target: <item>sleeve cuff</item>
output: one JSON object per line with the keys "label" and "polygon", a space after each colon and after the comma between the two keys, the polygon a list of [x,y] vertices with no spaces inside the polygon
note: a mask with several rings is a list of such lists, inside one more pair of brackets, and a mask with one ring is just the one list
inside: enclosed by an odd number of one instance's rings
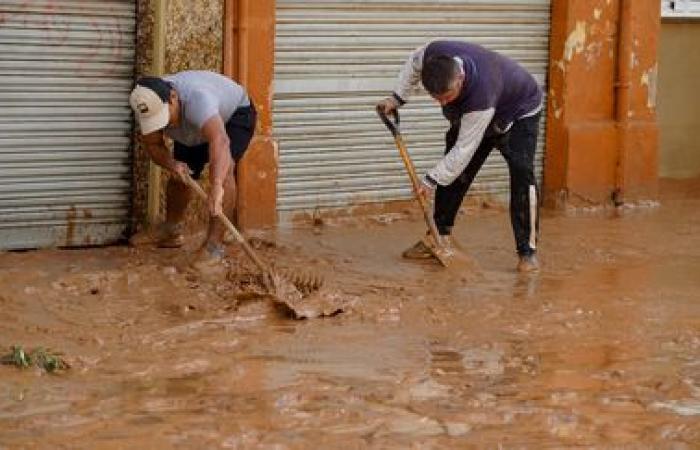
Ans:
{"label": "sleeve cuff", "polygon": [[427,173],[424,177],[424,182],[425,184],[430,186],[434,189],[438,186],[438,182],[428,174]]}
{"label": "sleeve cuff", "polygon": [[398,102],[400,106],[402,106],[406,104],[406,101],[397,94],[398,93],[392,92],[392,97]]}

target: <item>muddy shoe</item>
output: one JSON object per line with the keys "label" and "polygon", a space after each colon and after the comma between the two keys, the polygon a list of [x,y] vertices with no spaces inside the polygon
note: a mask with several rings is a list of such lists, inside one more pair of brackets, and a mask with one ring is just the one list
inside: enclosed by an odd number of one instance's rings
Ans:
{"label": "muddy shoe", "polygon": [[132,246],[154,245],[161,248],[178,248],[184,245],[184,237],[181,232],[181,227],[177,225],[162,224],[155,228],[140,231],[132,236],[129,241]]}
{"label": "muddy shoe", "polygon": [[427,240],[429,237],[424,237],[419,241],[411,247],[406,250],[402,253],[403,258],[410,259],[422,260],[436,258]]}
{"label": "muddy shoe", "polygon": [[191,266],[201,274],[219,274],[225,272],[224,262],[225,250],[224,246],[208,243],[206,243],[198,252],[194,260],[192,261]]}
{"label": "muddy shoe", "polygon": [[157,247],[162,248],[178,248],[183,246],[185,241],[181,229],[181,225],[172,225],[165,223],[159,228],[156,243]]}
{"label": "muddy shoe", "polygon": [[539,271],[539,263],[537,258],[535,254],[530,255],[524,255],[519,257],[519,261],[517,267],[518,272],[523,273],[534,273]]}
{"label": "muddy shoe", "polygon": [[440,236],[441,247],[445,249],[448,253],[453,254],[464,254],[464,247],[451,235]]}
{"label": "muddy shoe", "polygon": [[141,246],[153,244],[155,240],[153,233],[149,230],[142,230],[132,235],[129,239],[129,244],[136,247]]}
{"label": "muddy shoe", "polygon": [[156,243],[157,247],[162,248],[179,248],[183,246],[185,241],[183,235],[179,233],[162,237],[158,239]]}

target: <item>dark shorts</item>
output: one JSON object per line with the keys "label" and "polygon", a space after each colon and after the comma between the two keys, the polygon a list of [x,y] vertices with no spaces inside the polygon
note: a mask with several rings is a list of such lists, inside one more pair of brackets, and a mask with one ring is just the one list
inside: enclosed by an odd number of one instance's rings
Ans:
{"label": "dark shorts", "polygon": [[[233,159],[237,162],[242,158],[255,132],[256,119],[257,115],[253,103],[252,105],[238,108],[225,124],[225,128],[230,142],[230,152]],[[204,167],[209,160],[209,145],[206,143],[194,146],[187,146],[176,141],[174,144],[174,158],[178,161],[185,162],[193,172],[193,178],[198,180]]]}

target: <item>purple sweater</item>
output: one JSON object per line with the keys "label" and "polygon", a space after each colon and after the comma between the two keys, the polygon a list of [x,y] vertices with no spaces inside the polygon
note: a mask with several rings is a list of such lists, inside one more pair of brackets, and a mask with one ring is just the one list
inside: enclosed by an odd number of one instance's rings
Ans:
{"label": "purple sweater", "polygon": [[423,61],[435,55],[444,55],[456,58],[460,62],[465,73],[465,82],[459,97],[454,101],[443,107],[443,113],[453,126],[459,125],[460,129],[456,144],[434,168],[428,172],[428,177],[443,186],[451,184],[461,173],[468,164],[482,139],[486,134],[505,133],[515,120],[535,114],[541,110],[543,95],[541,90],[533,76],[513,60],[475,44],[458,41],[437,40],[429,43],[413,52],[401,71],[395,93],[402,101],[407,101],[411,91],[419,84]]}

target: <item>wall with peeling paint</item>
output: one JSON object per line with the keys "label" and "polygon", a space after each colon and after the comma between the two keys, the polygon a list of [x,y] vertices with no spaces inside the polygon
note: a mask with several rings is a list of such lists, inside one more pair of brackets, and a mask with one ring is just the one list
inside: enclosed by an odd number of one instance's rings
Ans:
{"label": "wall with peeling paint", "polygon": [[544,182],[545,200],[551,207],[571,204],[597,204],[655,197],[657,174],[656,81],[657,65],[656,56],[660,5],[657,0],[560,0],[552,3],[552,28],[550,52],[548,127]]}
{"label": "wall with peeling paint", "polygon": [[700,43],[700,22],[669,22],[662,23],[660,39],[659,62],[659,78],[658,111],[661,142],[660,173],[661,177],[683,178],[700,176],[700,139],[698,135],[700,127],[700,54],[698,47]]}
{"label": "wall with peeling paint", "polygon": [[[191,69],[211,70],[221,72],[223,53],[223,0],[168,0],[165,19],[165,73],[171,73]],[[152,73],[153,31],[154,14],[152,0],[138,0],[137,25],[137,77]],[[137,145],[135,150],[134,169],[134,221],[137,229],[145,223],[147,204],[148,159],[143,150]],[[203,202],[195,202],[188,215],[188,223],[192,224],[202,221],[206,217]],[[162,180],[163,185],[162,194],[166,192],[167,175],[163,175]],[[161,201],[161,209],[164,209],[164,197]]]}
{"label": "wall with peeling paint", "polygon": [[614,116],[614,93],[617,21],[618,17],[617,3],[604,0],[553,2],[550,70],[549,113],[544,183],[546,202],[552,206],[572,203],[597,204],[609,197],[614,185],[614,158],[616,147]]}

